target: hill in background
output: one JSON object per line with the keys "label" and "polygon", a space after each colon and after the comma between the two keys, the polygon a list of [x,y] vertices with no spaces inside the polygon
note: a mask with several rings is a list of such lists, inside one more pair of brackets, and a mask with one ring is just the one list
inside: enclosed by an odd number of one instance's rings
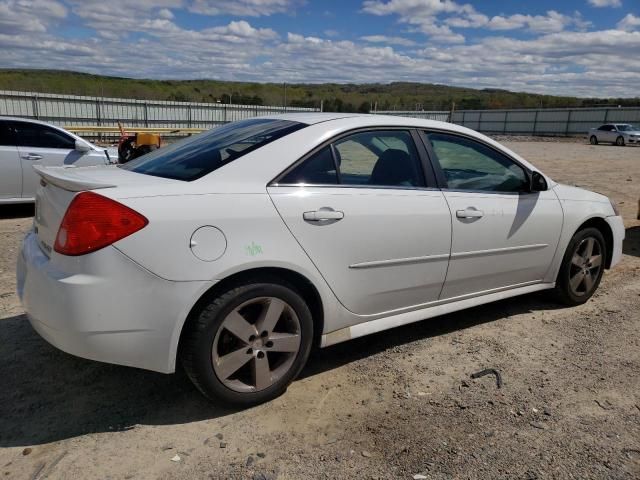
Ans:
{"label": "hill in background", "polygon": [[320,107],[321,101],[325,111],[350,112],[367,112],[374,108],[378,110],[449,110],[453,101],[458,109],[532,108],[611,106],[636,106],[640,104],[640,98],[630,99],[606,99],[565,97],[506,91],[497,89],[475,89],[433,84],[398,82],[386,84],[286,84],[235,82],[212,80],[154,80],[101,76],[69,71],[0,69],[0,90],[9,90],[140,99],[216,103],[229,103],[259,105],[284,105],[286,99],[287,106]]}

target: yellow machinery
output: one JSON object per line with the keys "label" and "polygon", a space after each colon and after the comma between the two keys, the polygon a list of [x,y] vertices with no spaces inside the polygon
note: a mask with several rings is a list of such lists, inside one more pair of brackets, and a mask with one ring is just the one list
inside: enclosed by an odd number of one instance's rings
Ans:
{"label": "yellow machinery", "polygon": [[121,136],[118,145],[119,162],[125,163],[133,159],[157,149],[161,147],[162,141],[160,135],[156,133],[144,132],[129,134],[125,131],[122,125],[118,121],[118,125]]}

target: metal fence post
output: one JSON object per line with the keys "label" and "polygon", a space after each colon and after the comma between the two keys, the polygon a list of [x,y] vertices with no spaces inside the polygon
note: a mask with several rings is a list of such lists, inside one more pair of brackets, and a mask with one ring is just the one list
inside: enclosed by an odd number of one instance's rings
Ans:
{"label": "metal fence post", "polygon": [[505,111],[505,113],[503,125],[503,132],[501,133],[505,134],[506,132],[507,122],[508,124],[509,111]]}
{"label": "metal fence post", "polygon": [[532,133],[535,137],[536,134],[538,117],[539,110],[537,108],[535,111],[533,126],[533,129]]}
{"label": "metal fence post", "polygon": [[188,114],[188,127],[191,128],[192,128],[192,106],[190,105],[187,106]]}
{"label": "metal fence post", "polygon": [[32,98],[32,103],[33,111],[35,119],[39,119],[39,109],[38,96],[36,93]]}
{"label": "metal fence post", "polygon": [[565,128],[565,136],[568,136],[569,130],[569,126],[571,121],[572,115],[573,110],[569,110],[567,118],[567,122]]}
{"label": "metal fence post", "polygon": [[465,123],[466,110],[465,112],[463,109],[462,114],[462,121],[461,125],[464,126],[466,126]]}
{"label": "metal fence post", "polygon": [[484,112],[480,111],[478,121],[478,131],[482,131],[482,117],[483,113]]}
{"label": "metal fence post", "polygon": [[605,114],[604,120],[603,123],[607,123],[608,121],[608,120],[610,109],[606,109]]}
{"label": "metal fence post", "polygon": [[95,101],[96,107],[96,120],[97,126],[100,126],[101,124],[101,116],[100,105],[100,101],[99,99]]}
{"label": "metal fence post", "polygon": [[144,120],[144,124],[147,129],[149,125],[148,118],[148,103],[145,101],[143,105]]}

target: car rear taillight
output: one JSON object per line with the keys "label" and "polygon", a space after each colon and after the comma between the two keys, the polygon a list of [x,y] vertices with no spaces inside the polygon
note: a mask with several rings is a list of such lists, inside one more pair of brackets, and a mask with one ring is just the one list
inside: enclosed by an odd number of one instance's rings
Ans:
{"label": "car rear taillight", "polygon": [[98,250],[114,243],[144,228],[149,223],[146,218],[123,204],[93,192],[81,192],[74,197],[63,218],[55,240],[54,250],[61,254],[72,256],[83,255]]}

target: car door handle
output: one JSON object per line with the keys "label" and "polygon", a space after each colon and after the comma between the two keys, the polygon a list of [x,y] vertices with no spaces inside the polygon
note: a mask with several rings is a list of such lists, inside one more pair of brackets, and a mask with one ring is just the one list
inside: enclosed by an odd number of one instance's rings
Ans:
{"label": "car door handle", "polygon": [[336,211],[332,209],[319,209],[321,210],[305,212],[303,214],[303,219],[306,221],[317,222],[321,221],[336,220],[336,221],[344,218],[344,212],[340,211]]}
{"label": "car door handle", "polygon": [[459,218],[479,218],[483,217],[484,213],[482,211],[471,208],[466,208],[468,209],[461,210],[457,210],[455,215]]}
{"label": "car door handle", "polygon": [[20,158],[22,158],[26,160],[31,160],[33,161],[42,159],[42,156],[40,155],[30,153],[26,155],[24,155]]}

